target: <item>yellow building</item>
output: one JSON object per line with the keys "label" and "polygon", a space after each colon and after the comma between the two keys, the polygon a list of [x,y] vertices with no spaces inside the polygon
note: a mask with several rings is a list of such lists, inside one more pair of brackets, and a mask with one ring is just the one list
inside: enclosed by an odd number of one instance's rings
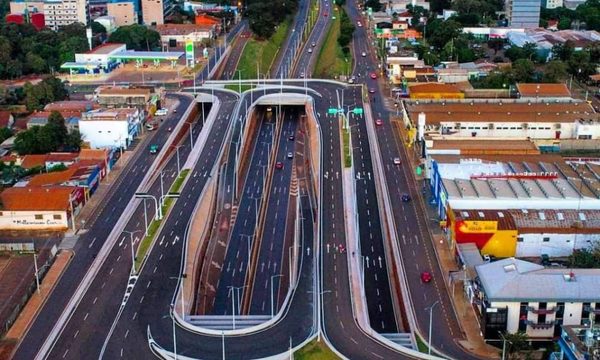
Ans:
{"label": "yellow building", "polygon": [[464,94],[457,86],[449,84],[439,83],[419,83],[415,84],[410,84],[408,89],[409,95],[411,99],[464,99]]}

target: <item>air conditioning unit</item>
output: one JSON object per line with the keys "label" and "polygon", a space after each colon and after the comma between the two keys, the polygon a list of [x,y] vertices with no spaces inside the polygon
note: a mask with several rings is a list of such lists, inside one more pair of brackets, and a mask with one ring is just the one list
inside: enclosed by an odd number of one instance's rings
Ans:
{"label": "air conditioning unit", "polygon": [[562,124],[559,123],[555,124],[555,129],[561,129],[561,125]]}
{"label": "air conditioning unit", "polygon": [[526,130],[528,129],[528,123],[523,123],[522,126],[523,129]]}
{"label": "air conditioning unit", "polygon": [[462,129],[461,128],[461,123],[457,123],[459,122],[455,123],[455,128],[458,130]]}
{"label": "air conditioning unit", "polygon": [[494,123],[489,123],[488,128],[491,130],[495,129],[494,128]]}

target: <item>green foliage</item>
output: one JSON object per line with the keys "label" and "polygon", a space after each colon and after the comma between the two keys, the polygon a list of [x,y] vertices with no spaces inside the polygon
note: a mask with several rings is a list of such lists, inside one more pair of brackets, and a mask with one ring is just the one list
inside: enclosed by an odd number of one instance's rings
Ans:
{"label": "green foliage", "polygon": [[2,24],[0,28],[0,79],[8,79],[30,74],[43,74],[59,69],[61,64],[66,61],[74,61],[74,53],[84,51],[88,49],[84,26],[80,24],[73,24],[63,27],[57,32],[47,29],[43,29],[38,32],[29,24]]}
{"label": "green foliage", "polygon": [[246,12],[252,32],[260,39],[267,39],[271,37],[276,30],[276,27],[288,17],[296,12],[297,8],[297,0],[276,0],[268,2],[257,1],[255,0],[249,3]]}
{"label": "green foliage", "polygon": [[345,11],[340,11],[340,18],[341,19],[340,26],[340,33],[337,40],[339,45],[344,49],[348,49],[348,45],[349,45],[352,39],[353,34],[355,30],[355,26],[354,25],[348,16]]}
{"label": "green foliage", "polygon": [[542,20],[559,20],[558,29],[567,29],[571,28],[571,25],[576,23],[578,24],[585,23],[585,28],[589,30],[600,30],[600,0],[589,0],[578,6],[575,10],[571,10],[564,7],[561,7],[553,9],[548,9],[542,8],[540,16]]}
{"label": "green foliage", "polygon": [[365,3],[365,8],[372,8],[373,13],[374,12],[377,12],[381,10],[383,6],[379,1],[380,0],[367,0]]}
{"label": "green foliage", "polygon": [[133,24],[128,26],[121,26],[110,35],[108,41],[111,42],[122,43],[126,44],[127,48],[140,51],[149,51],[160,48],[160,34],[157,32],[143,25],[137,24]]}
{"label": "green foliage", "polygon": [[12,137],[13,133],[9,128],[3,127],[5,128],[0,128],[0,143],[4,142],[7,139],[11,137]]}
{"label": "green foliage", "polygon": [[460,35],[462,31],[462,26],[456,21],[452,19],[445,21],[441,21],[440,19],[436,19],[431,22],[428,26],[428,42],[437,49],[441,49],[449,42]]}
{"label": "green foliage", "polygon": [[557,83],[563,79],[567,77],[567,65],[563,61],[557,60],[553,60],[548,63],[544,69],[542,81],[546,83]]}
{"label": "green foliage", "polygon": [[591,248],[587,249],[578,249],[574,250],[572,255],[569,258],[569,262],[571,267],[578,268],[600,268],[600,243],[596,242]]}
{"label": "green foliage", "polygon": [[527,335],[524,331],[520,331],[515,333],[504,333],[503,336],[506,343],[506,353],[507,359],[512,360],[520,359],[520,353],[526,350],[530,349]]}
{"label": "green foliage", "polygon": [[[75,142],[75,136],[72,140],[70,135],[69,135],[66,128],[64,119],[60,113],[53,111],[48,118],[48,123],[43,126],[35,126],[28,130],[20,132],[17,135],[14,144],[14,148],[20,155],[31,154],[42,154],[58,150],[66,146],[66,142]],[[79,142],[78,147],[81,141],[79,134]]]}
{"label": "green foliage", "polygon": [[513,70],[514,80],[517,82],[531,82],[534,80],[533,76],[535,68],[534,64],[531,60],[527,59],[519,59],[513,63]]}
{"label": "green foliage", "polygon": [[562,61],[566,61],[571,58],[574,52],[574,47],[572,41],[568,41],[563,44],[559,43],[553,46],[552,49],[553,59],[561,60]]}
{"label": "green foliage", "polygon": [[537,59],[537,45],[533,43],[527,43],[522,47],[513,46],[505,51],[505,56],[513,62],[517,61],[519,59],[524,59],[533,60]]}
{"label": "green foliage", "polygon": [[23,87],[24,90],[25,104],[28,111],[42,110],[45,105],[54,101],[58,101],[66,99],[68,95],[68,93],[61,80],[54,77],[49,77],[34,85],[28,82]]}
{"label": "green foliage", "polygon": [[507,89],[510,85],[514,84],[514,76],[511,70],[507,70],[497,71],[492,72],[487,76],[483,78],[478,80],[472,81],[472,85],[476,88],[483,89]]}

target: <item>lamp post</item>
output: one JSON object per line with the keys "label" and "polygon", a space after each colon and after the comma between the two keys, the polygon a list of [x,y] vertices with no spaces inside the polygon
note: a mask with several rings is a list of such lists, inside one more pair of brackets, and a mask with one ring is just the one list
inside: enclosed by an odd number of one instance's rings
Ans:
{"label": "lamp post", "polygon": [[239,93],[241,94],[242,90],[241,92],[241,74],[242,70],[237,70],[238,74],[238,85]]}
{"label": "lamp post", "polygon": [[[148,193],[136,193],[134,194],[135,198],[146,199],[151,199],[154,201],[155,205],[155,219],[157,220],[161,220],[162,218],[162,213],[161,209],[158,204],[158,200],[155,196]],[[146,208],[144,208],[145,213],[146,212]]]}
{"label": "lamp post", "polygon": [[273,287],[274,279],[278,277],[282,277],[284,275],[282,274],[278,274],[276,275],[272,275],[271,278],[270,297],[271,295],[271,318],[275,317],[274,316],[274,302]]}
{"label": "lamp post", "polygon": [[429,307],[428,306],[429,314],[429,329],[428,348],[428,355],[431,355],[431,351],[432,331],[432,313],[435,306],[439,304],[439,300],[438,300]]}
{"label": "lamp post", "polygon": [[130,238],[131,251],[132,269],[133,273],[136,273],[135,264],[135,256],[133,240],[133,234],[138,233],[136,232],[141,232],[140,230],[130,231],[123,230],[122,232],[128,234],[129,234]]}
{"label": "lamp post", "polygon": [[181,171],[180,166],[179,149],[179,148],[185,146],[183,145],[176,145],[175,148],[176,148],[177,164],[178,175],[179,175]]}
{"label": "lamp post", "polygon": [[177,348],[176,333],[175,318],[175,314],[174,305],[172,304],[170,304],[171,315],[172,321],[173,341],[174,351],[174,359],[177,360]]}

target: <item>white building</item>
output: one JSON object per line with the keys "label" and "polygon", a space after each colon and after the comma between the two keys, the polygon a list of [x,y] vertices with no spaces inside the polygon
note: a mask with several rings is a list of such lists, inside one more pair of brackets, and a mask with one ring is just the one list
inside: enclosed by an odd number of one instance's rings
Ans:
{"label": "white building", "polygon": [[549,268],[533,263],[511,258],[475,266],[477,277],[474,282],[467,285],[467,290],[480,318],[481,329],[486,341],[498,341],[504,332],[514,333],[523,330],[531,340],[550,340],[560,334],[560,325],[576,325],[587,324],[594,319],[595,315],[600,315],[600,269],[563,269]]}
{"label": "white building", "polygon": [[122,109],[100,110],[96,110],[82,113],[82,117],[79,123],[80,130],[85,142],[89,143],[90,147],[95,149],[104,148],[120,147],[127,149],[134,138],[139,132],[144,120],[144,111],[133,108],[120,108]]}
{"label": "white building", "polygon": [[45,25],[54,30],[58,30],[59,27],[78,22],[86,25],[89,19],[88,2],[85,0],[48,0],[44,2],[44,8],[43,12],[45,17]]}

